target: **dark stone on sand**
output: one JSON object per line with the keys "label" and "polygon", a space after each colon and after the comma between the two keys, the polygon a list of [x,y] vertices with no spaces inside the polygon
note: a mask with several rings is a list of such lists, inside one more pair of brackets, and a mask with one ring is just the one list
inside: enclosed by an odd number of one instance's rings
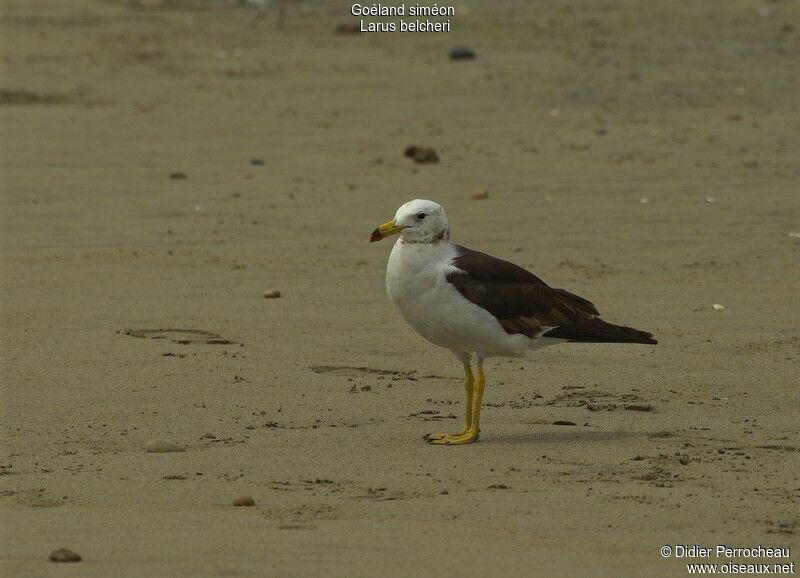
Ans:
{"label": "dark stone on sand", "polygon": [[245,495],[241,495],[236,497],[233,501],[233,505],[239,507],[251,507],[255,506],[255,502],[253,498]]}
{"label": "dark stone on sand", "polygon": [[250,160],[250,164],[254,166],[263,166],[266,162],[262,159],[258,158],[254,158]]}
{"label": "dark stone on sand", "polygon": [[53,551],[50,555],[49,559],[54,562],[63,563],[80,562],[82,559],[80,555],[68,549],[62,548]]}
{"label": "dark stone on sand", "polygon": [[557,420],[553,422],[553,425],[570,426],[576,426],[576,422],[561,420]]}
{"label": "dark stone on sand", "polygon": [[654,411],[653,406],[648,404],[630,404],[623,406],[625,410],[635,411],[650,412]]}
{"label": "dark stone on sand", "polygon": [[170,179],[175,180],[183,180],[187,179],[187,174],[183,172],[174,172],[170,174]]}
{"label": "dark stone on sand", "polygon": [[472,60],[476,58],[475,52],[472,48],[461,46],[463,47],[455,47],[449,51],[449,56],[450,60]]}
{"label": "dark stone on sand", "polygon": [[413,159],[415,163],[421,164],[438,163],[439,159],[437,154],[434,149],[431,148],[412,145],[406,148],[403,155]]}

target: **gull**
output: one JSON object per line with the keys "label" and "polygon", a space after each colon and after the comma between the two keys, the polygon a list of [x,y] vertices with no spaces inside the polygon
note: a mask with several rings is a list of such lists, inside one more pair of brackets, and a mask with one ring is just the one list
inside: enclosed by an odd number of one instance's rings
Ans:
{"label": "gull", "polygon": [[[512,263],[451,243],[447,216],[442,206],[430,200],[415,199],[402,205],[392,220],[379,226],[371,233],[370,243],[399,234],[388,260],[386,272],[386,288],[390,299],[407,323],[425,339],[452,352],[463,364],[465,401],[464,426],[460,432],[426,434],[423,439],[432,444],[455,445],[471,443],[479,438],[481,408],[485,385],[484,360],[491,357],[523,357],[528,351],[563,342],[657,344],[651,333],[609,323],[600,319],[598,310],[590,301],[562,289],[552,288],[532,273]],[[476,376],[472,371],[473,361],[476,367]]]}

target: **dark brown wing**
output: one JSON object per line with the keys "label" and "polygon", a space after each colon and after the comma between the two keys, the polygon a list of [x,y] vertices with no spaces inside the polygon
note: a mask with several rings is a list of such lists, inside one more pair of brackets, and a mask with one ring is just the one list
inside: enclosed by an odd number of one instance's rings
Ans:
{"label": "dark brown wing", "polygon": [[649,332],[638,330],[630,327],[611,324],[598,318],[587,318],[570,325],[561,326],[547,332],[544,336],[567,340],[571,342],[594,343],[624,343],[654,344],[658,343]]}
{"label": "dark brown wing", "polygon": [[464,272],[453,272],[447,275],[447,280],[467,299],[485,309],[495,317],[508,334],[522,334],[533,338],[546,327],[557,327],[574,324],[579,321],[598,315],[598,311],[591,302],[564,290],[551,288],[539,278],[521,267],[494,257],[458,246],[459,255],[453,260],[453,265]]}

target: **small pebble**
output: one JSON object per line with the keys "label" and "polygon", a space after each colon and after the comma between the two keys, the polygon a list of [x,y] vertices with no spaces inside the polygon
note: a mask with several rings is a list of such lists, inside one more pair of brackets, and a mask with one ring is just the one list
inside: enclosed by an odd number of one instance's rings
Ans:
{"label": "small pebble", "polygon": [[259,158],[254,158],[250,160],[250,164],[254,166],[262,166],[266,163],[263,159]]}
{"label": "small pebble", "polygon": [[241,495],[236,497],[233,501],[233,506],[240,507],[251,507],[255,506],[255,502],[253,498],[249,496],[245,495]]}
{"label": "small pebble", "polygon": [[439,159],[435,150],[431,148],[423,147],[413,145],[407,147],[404,152],[404,156],[408,157],[413,159],[415,163],[421,164],[438,163]]}
{"label": "small pebble", "polygon": [[715,303],[715,304],[712,305],[713,309],[718,310],[723,310],[725,307],[723,305]]}
{"label": "small pebble", "polygon": [[151,439],[146,442],[144,447],[147,453],[159,453],[182,452],[186,451],[184,447],[174,443],[165,440],[155,439]]}
{"label": "small pebble", "polygon": [[268,291],[264,293],[264,298],[267,299],[271,299],[280,298],[281,296],[281,292],[277,290],[272,290],[274,291]]}
{"label": "small pebble", "polygon": [[171,180],[183,180],[187,179],[187,174],[183,172],[174,172],[169,175]]}
{"label": "small pebble", "polygon": [[475,59],[476,55],[474,50],[468,47],[456,47],[450,50],[449,55],[450,60],[471,60]]}
{"label": "small pebble", "polygon": [[706,203],[712,204],[716,202],[716,201],[715,197],[711,196],[707,196],[705,200]]}
{"label": "small pebble", "polygon": [[649,199],[646,197],[641,197],[640,200],[640,204],[645,204],[649,203]]}
{"label": "small pebble", "polygon": [[479,191],[471,194],[470,197],[473,200],[484,200],[489,198],[489,194],[488,191]]}
{"label": "small pebble", "polygon": [[553,422],[553,425],[570,426],[576,426],[576,422],[562,420],[558,420]]}
{"label": "small pebble", "polygon": [[653,406],[648,404],[630,404],[624,406],[624,410],[635,411],[650,412],[654,411]]}
{"label": "small pebble", "polygon": [[52,551],[48,558],[54,562],[64,563],[75,562],[80,562],[82,559],[80,555],[68,549],[63,548]]}

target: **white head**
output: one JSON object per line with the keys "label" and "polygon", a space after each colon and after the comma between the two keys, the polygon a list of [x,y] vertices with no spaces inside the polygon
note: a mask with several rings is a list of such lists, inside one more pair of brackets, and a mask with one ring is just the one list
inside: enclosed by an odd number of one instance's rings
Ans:
{"label": "white head", "polygon": [[419,199],[415,199],[404,204],[398,209],[394,219],[380,226],[373,231],[370,238],[371,242],[378,241],[386,237],[399,233],[405,242],[418,243],[434,243],[449,239],[449,227],[447,217],[442,206],[432,201]]}

